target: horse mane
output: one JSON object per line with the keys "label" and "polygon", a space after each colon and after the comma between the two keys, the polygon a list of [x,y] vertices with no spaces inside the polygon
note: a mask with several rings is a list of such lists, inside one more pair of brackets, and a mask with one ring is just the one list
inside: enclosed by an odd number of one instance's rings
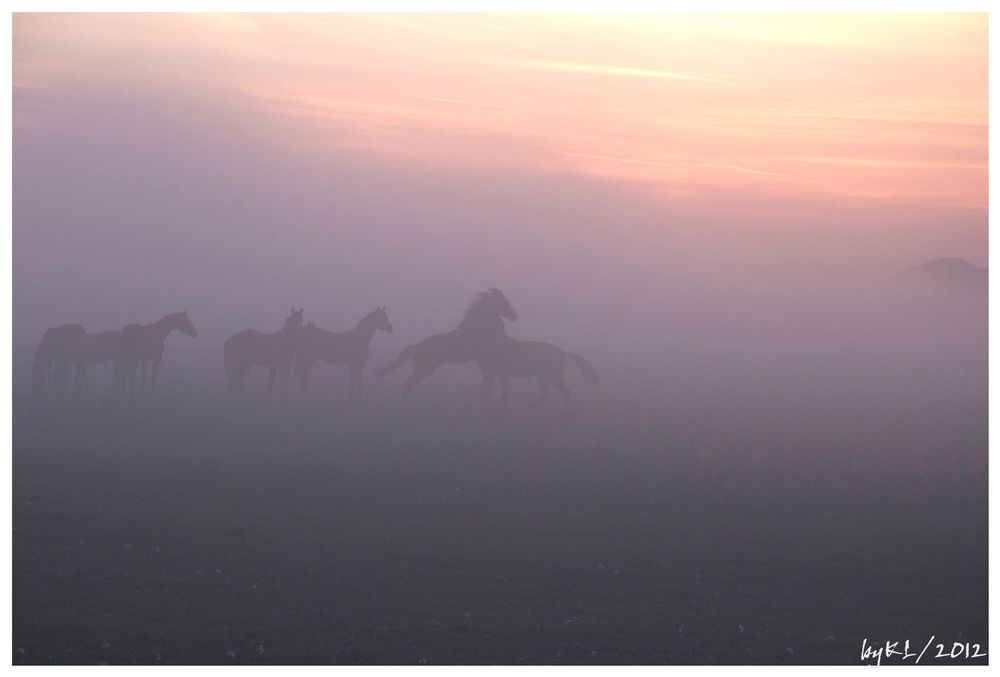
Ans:
{"label": "horse mane", "polygon": [[459,324],[460,327],[467,326],[472,322],[476,320],[483,311],[485,305],[493,300],[503,296],[503,292],[496,288],[490,288],[476,295],[463,315],[462,319]]}
{"label": "horse mane", "polygon": [[[296,311],[293,310],[283,323],[282,327],[279,333],[288,333],[301,330],[303,323],[301,322],[302,316],[302,310]],[[299,324],[295,326],[294,321],[297,315],[299,319]]]}

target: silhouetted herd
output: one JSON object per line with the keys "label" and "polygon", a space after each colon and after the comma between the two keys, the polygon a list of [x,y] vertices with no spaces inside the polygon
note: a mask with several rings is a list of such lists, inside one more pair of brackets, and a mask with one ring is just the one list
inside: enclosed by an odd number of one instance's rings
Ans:
{"label": "silhouetted herd", "polygon": [[[431,336],[404,349],[397,358],[378,371],[381,376],[411,361],[414,370],[404,384],[399,404],[401,408],[414,387],[442,364],[476,361],[483,374],[479,402],[486,411],[495,379],[500,378],[503,410],[507,407],[507,381],[511,378],[536,378],[540,389],[535,405],[546,397],[550,386],[557,388],[568,407],[570,394],[564,378],[570,360],[580,368],[586,385],[598,385],[596,369],[580,355],[568,353],[549,343],[516,340],[507,334],[504,319],[516,321],[516,313],[500,289],[490,289],[477,295],[454,330]],[[88,334],[79,323],[47,329],[35,349],[32,368],[32,380],[35,393],[66,391],[70,369],[75,372],[75,387],[78,394],[89,391],[88,366],[110,362],[113,367],[115,395],[126,397],[135,396],[137,372],[139,376],[138,392],[154,392],[167,336],[175,330],[194,338],[198,334],[186,311],[167,315],[148,325],[130,324],[120,330]],[[268,368],[266,391],[270,394],[277,376],[283,392],[287,390],[288,374],[293,370],[305,395],[311,370],[318,361],[349,366],[351,401],[356,404],[361,400],[363,375],[374,333],[378,330],[394,332],[384,305],[361,318],[353,329],[338,333],[320,329],[312,322],[303,324],[303,309],[292,309],[279,331],[267,333],[248,328],[230,336],[224,343],[224,369],[230,391],[243,394],[247,373],[255,366]]]}

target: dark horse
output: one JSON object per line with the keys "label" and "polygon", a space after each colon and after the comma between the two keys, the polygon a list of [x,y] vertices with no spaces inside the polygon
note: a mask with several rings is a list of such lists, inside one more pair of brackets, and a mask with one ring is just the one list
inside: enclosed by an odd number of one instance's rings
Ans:
{"label": "dark horse", "polygon": [[350,383],[349,392],[350,401],[355,404],[361,401],[363,371],[369,355],[369,347],[375,331],[380,330],[390,333],[394,331],[387,315],[386,308],[382,306],[377,308],[359,321],[355,328],[341,333],[336,333],[317,328],[312,322],[302,329],[296,342],[294,371],[300,383],[303,395],[305,395],[308,380],[311,370],[317,361],[333,364],[349,364]]}
{"label": "dark horse", "polygon": [[536,378],[541,391],[531,406],[537,405],[547,396],[550,383],[560,392],[563,398],[564,412],[568,410],[570,392],[564,380],[569,361],[573,361],[582,372],[585,384],[592,387],[598,385],[598,376],[594,367],[580,355],[568,353],[549,343],[530,341],[518,341],[504,334],[501,339],[490,341],[478,360],[483,376],[480,392],[481,409],[486,413],[492,389],[493,380],[499,376],[501,383],[501,399],[502,411],[506,414],[507,404],[508,378]]}
{"label": "dark horse", "polygon": [[276,372],[280,373],[283,393],[287,390],[287,377],[293,360],[297,335],[303,323],[303,309],[292,309],[281,330],[269,334],[251,329],[243,330],[229,337],[224,344],[224,366],[230,390],[244,392],[246,376],[253,366],[263,366],[268,368],[266,392],[271,393]]}
{"label": "dark horse", "polygon": [[32,384],[35,392],[40,393],[50,390],[54,390],[57,383],[56,378],[56,370],[57,358],[65,346],[74,336],[85,333],[84,328],[79,324],[69,324],[47,329],[38,343],[34,352],[32,368]]}
{"label": "dark horse", "polygon": [[416,344],[406,347],[396,359],[379,370],[379,375],[387,374],[408,361],[412,361],[414,372],[405,382],[399,406],[403,406],[409,394],[417,384],[445,363],[463,363],[479,359],[486,344],[504,335],[504,318],[514,321],[518,316],[500,289],[492,288],[476,296],[457,328],[449,332],[433,335]]}
{"label": "dark horse", "polygon": [[130,324],[122,329],[119,338],[119,351],[115,358],[115,375],[119,392],[124,391],[124,382],[128,381],[129,394],[134,393],[134,378],[137,367],[141,366],[140,394],[145,388],[147,373],[147,365],[152,364],[150,391],[154,393],[160,364],[165,347],[165,340],[172,331],[177,330],[193,338],[197,336],[197,331],[187,315],[187,311],[166,315],[156,322],[148,325]]}
{"label": "dark horse", "polygon": [[74,367],[76,389],[79,394],[89,390],[88,365],[112,362],[119,354],[120,330],[92,333],[77,333],[68,339],[56,357],[55,383],[60,390],[66,386],[70,367]]}

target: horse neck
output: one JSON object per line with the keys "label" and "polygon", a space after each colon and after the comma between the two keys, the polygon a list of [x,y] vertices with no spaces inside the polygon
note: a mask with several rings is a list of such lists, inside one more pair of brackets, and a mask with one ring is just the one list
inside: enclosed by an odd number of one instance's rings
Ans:
{"label": "horse neck", "polygon": [[366,317],[359,321],[355,328],[349,332],[353,335],[358,338],[358,340],[366,344],[370,343],[376,330],[374,323],[369,321],[365,321],[369,318]]}
{"label": "horse neck", "polygon": [[481,338],[501,335],[505,333],[505,327],[502,318],[498,315],[491,315],[480,314],[468,316],[460,325],[459,329]]}
{"label": "horse neck", "polygon": [[302,328],[293,326],[287,326],[276,332],[277,340],[283,345],[292,345]]}
{"label": "horse neck", "polygon": [[149,327],[153,334],[164,340],[173,330],[177,328],[174,321],[171,318],[171,316],[165,316]]}

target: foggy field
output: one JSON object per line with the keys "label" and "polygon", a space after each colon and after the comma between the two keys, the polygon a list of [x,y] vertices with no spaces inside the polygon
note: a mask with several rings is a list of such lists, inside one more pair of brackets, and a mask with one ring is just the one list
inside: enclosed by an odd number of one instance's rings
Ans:
{"label": "foggy field", "polygon": [[[882,664],[970,662],[964,649],[988,653],[988,14],[981,13],[506,12],[14,13],[12,23],[12,652],[16,664],[875,664],[888,644],[906,655],[881,655]],[[310,387],[265,397],[265,366],[294,370]],[[159,374],[155,394],[126,395],[132,374],[149,367]],[[480,381],[494,384],[492,412],[480,412]],[[510,413],[499,415],[500,385],[510,376]],[[537,378],[551,393],[536,410]],[[416,385],[401,416],[396,405]]]}
{"label": "foggy field", "polygon": [[[862,644],[909,639],[916,652],[928,641],[987,643],[987,431],[985,358],[927,361],[858,358],[840,365],[691,355],[649,364],[607,354],[591,355],[603,378],[600,388],[587,390],[571,372],[574,405],[563,423],[554,400],[537,412],[525,412],[535,384],[514,380],[509,421],[483,423],[476,403],[478,372],[472,364],[446,367],[423,384],[402,419],[390,411],[402,377],[366,375],[366,403],[356,413],[346,406],[346,370],[319,368],[310,402],[301,403],[295,390],[266,402],[261,369],[254,373],[246,401],[230,399],[224,389],[220,353],[167,349],[158,395],[124,403],[106,398],[111,379],[94,369],[94,397],[34,400],[23,355],[15,355],[13,627],[14,663],[543,663],[859,663]],[[394,349],[373,356],[376,366]]]}

